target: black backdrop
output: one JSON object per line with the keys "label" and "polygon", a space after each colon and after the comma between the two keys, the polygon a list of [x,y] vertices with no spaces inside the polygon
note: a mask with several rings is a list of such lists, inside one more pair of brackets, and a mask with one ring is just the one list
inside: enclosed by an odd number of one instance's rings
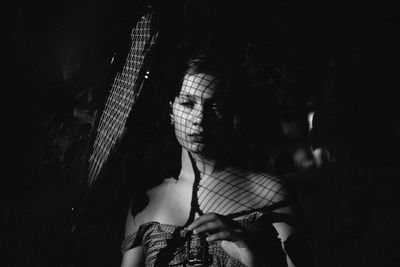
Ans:
{"label": "black backdrop", "polygon": [[[3,47],[2,116],[2,153],[5,158],[1,182],[1,201],[2,215],[1,246],[12,256],[5,266],[43,266],[44,258],[49,257],[49,246],[57,242],[58,229],[66,228],[66,216],[55,203],[68,192],[69,182],[55,177],[45,161],[48,157],[48,140],[49,120],[58,127],[76,104],[76,97],[82,89],[96,85],[97,77],[104,72],[113,53],[124,38],[132,18],[136,17],[137,1],[56,1],[6,2],[4,27],[6,31],[2,38]],[[255,1],[250,6],[247,17],[254,19],[253,37],[260,45],[261,57],[284,70],[295,81],[305,99],[312,99],[321,110],[320,127],[315,135],[318,142],[356,144],[365,162],[375,163],[367,167],[374,169],[377,182],[374,203],[380,217],[365,242],[379,243],[379,247],[367,246],[363,255],[347,255],[348,258],[372,255],[371,264],[387,260],[388,267],[395,259],[394,242],[399,235],[393,230],[398,218],[394,204],[397,187],[395,162],[400,132],[398,124],[399,114],[395,93],[398,84],[397,71],[398,59],[394,8],[386,3],[380,2],[368,4],[364,1],[321,1],[317,4],[287,0],[274,2],[265,10]],[[268,21],[268,27],[257,29],[260,21]],[[325,106],[332,107],[341,119],[330,115],[332,109]],[[62,203],[66,207],[71,203]]]}

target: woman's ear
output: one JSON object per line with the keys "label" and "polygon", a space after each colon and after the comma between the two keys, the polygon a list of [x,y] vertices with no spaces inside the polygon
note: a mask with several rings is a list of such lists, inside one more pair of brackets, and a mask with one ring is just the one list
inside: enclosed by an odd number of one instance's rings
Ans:
{"label": "woman's ear", "polygon": [[168,104],[168,112],[172,120],[173,116],[173,101],[169,101]]}

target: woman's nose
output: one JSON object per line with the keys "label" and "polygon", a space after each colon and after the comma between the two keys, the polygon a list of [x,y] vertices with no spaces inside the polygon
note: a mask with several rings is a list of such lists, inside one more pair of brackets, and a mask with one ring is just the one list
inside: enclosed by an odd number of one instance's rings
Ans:
{"label": "woman's nose", "polygon": [[193,111],[193,115],[192,120],[194,125],[201,125],[203,123],[204,113],[204,107],[202,105],[198,105]]}

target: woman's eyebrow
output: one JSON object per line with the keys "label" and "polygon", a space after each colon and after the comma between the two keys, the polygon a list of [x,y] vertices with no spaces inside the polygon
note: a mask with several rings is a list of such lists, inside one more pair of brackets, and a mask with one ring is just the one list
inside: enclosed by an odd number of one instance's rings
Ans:
{"label": "woman's eyebrow", "polygon": [[195,96],[191,94],[182,94],[184,95],[180,95],[179,98],[187,99],[192,101],[196,100],[196,96]]}

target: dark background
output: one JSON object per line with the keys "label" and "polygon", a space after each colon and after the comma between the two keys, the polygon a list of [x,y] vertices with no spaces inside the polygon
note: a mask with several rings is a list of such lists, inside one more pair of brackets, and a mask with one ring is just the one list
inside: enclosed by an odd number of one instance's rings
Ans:
{"label": "dark background", "polygon": [[[4,266],[44,266],[53,255],[50,248],[60,243],[64,232],[68,227],[68,211],[73,201],[69,196],[77,182],[68,179],[65,174],[87,130],[85,124],[75,127],[77,122],[72,113],[76,107],[90,111],[93,107],[88,98],[88,92],[101,95],[102,77],[107,74],[112,56],[129,33],[129,27],[137,16],[137,1],[44,1],[7,2],[4,11],[3,59],[2,104],[3,112],[2,141],[3,163],[1,185],[1,248],[9,255]],[[350,190],[361,190],[366,183],[368,188],[367,201],[369,207],[368,225],[363,224],[363,216],[357,216],[362,222],[356,222],[354,228],[367,230],[350,232],[358,237],[351,241],[328,246],[326,250],[339,247],[345,250],[329,254],[313,250],[319,257],[320,266],[396,266],[398,236],[398,214],[396,204],[398,186],[396,162],[400,132],[398,103],[395,95],[398,84],[398,49],[395,7],[383,2],[368,3],[364,1],[322,1],[312,3],[287,0],[273,2],[265,9],[256,1],[250,3],[246,15],[255,23],[249,31],[258,46],[260,58],[282,69],[295,83],[303,106],[309,100],[319,115],[314,141],[339,150],[347,158],[357,158],[356,165],[362,175],[344,175],[346,183],[331,177],[324,185],[329,192],[336,190],[334,185],[348,183],[348,177],[360,176],[362,181]],[[327,195],[300,201],[311,208]],[[347,213],[335,215],[353,222],[354,209]],[[268,24],[257,29],[264,16]],[[364,202],[355,206],[357,211],[366,205]],[[359,203],[351,199],[342,203]],[[333,201],[327,209],[338,204]]]}

